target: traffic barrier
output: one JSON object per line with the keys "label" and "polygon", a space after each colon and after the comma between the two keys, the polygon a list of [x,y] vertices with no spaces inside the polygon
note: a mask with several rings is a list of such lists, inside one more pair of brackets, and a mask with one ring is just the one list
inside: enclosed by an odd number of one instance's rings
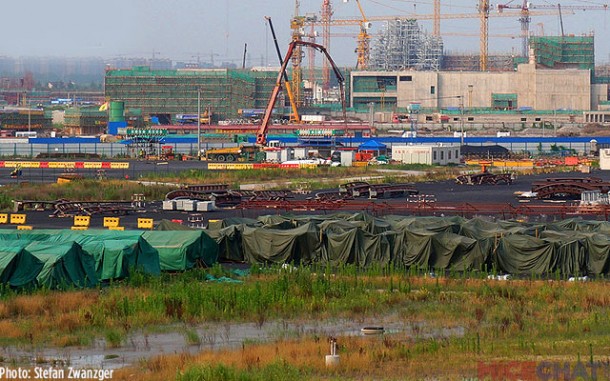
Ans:
{"label": "traffic barrier", "polygon": [[120,218],[118,217],[104,217],[103,222],[103,227],[111,228],[116,227],[118,227],[120,223]]}
{"label": "traffic barrier", "polygon": [[154,223],[153,219],[151,218],[138,218],[137,221],[137,225],[138,229],[153,229]]}
{"label": "traffic barrier", "polygon": [[81,227],[88,227],[90,224],[90,216],[74,216],[74,220],[73,224],[76,228],[76,226]]}
{"label": "traffic barrier", "polygon": [[33,228],[32,226],[28,225],[19,225],[18,227],[17,225],[17,230],[32,230]]}
{"label": "traffic barrier", "polygon": [[21,224],[19,225],[25,224],[26,220],[26,214],[11,214],[10,217],[10,224]]}
{"label": "traffic barrier", "polygon": [[90,169],[129,169],[129,162],[66,162],[44,161],[0,161],[0,168],[13,168],[17,167],[26,168],[40,168],[63,169],[73,169],[77,168]]}
{"label": "traffic barrier", "polygon": [[0,216],[0,224],[4,224],[8,223],[8,214],[4,213],[1,213]]}
{"label": "traffic barrier", "polygon": [[88,226],[73,226],[72,225],[71,230],[88,230]]}
{"label": "traffic barrier", "polygon": [[109,225],[108,230],[113,230],[124,231],[124,227],[122,226],[110,226]]}

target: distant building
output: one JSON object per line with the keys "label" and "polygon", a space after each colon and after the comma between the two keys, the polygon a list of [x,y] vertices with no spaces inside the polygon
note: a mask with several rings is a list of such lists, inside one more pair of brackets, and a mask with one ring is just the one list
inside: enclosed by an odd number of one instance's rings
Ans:
{"label": "distant building", "polygon": [[392,145],[392,159],[405,164],[423,164],[432,165],[436,164],[440,165],[455,164],[459,164],[461,159],[460,146],[454,146],[420,145],[406,145],[402,146],[396,145]]}

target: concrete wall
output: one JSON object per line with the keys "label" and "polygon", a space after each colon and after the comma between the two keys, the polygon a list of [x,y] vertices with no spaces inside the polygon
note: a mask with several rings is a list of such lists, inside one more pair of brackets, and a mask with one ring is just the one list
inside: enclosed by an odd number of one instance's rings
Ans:
{"label": "concrete wall", "polygon": [[[459,107],[487,108],[492,106],[492,93],[505,94],[517,94],[517,107],[531,107],[537,110],[591,110],[596,104],[591,99],[599,100],[607,87],[594,88],[590,83],[591,79],[590,70],[567,69],[562,70],[537,69],[531,64],[521,64],[515,72],[437,72],[403,71],[395,72],[351,72],[353,82],[353,76],[397,76],[397,91],[385,91],[383,97],[396,97],[398,107],[407,107],[410,102],[421,102],[422,107],[438,108]],[[378,92],[351,93],[352,98],[363,97],[381,97]],[[409,77],[410,81],[399,79]]]}

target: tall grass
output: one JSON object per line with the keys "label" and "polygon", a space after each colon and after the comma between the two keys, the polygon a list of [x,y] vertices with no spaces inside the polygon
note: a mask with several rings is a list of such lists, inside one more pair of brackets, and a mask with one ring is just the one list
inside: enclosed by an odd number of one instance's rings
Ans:
{"label": "tall grass", "polygon": [[[80,337],[105,336],[109,333],[123,337],[135,329],[145,329],[152,326],[180,323],[190,326],[203,322],[255,322],[260,325],[278,319],[316,319],[339,318],[359,320],[366,316],[391,315],[406,316],[413,321],[425,321],[428,328],[462,327],[479,333],[481,341],[511,337],[529,340],[534,334],[549,337],[590,337],[610,331],[610,320],[606,312],[610,305],[606,282],[575,283],[535,280],[516,280],[505,282],[459,277],[428,277],[415,273],[410,274],[400,267],[380,266],[365,269],[347,265],[336,268],[325,267],[297,268],[292,271],[283,271],[276,267],[257,269],[241,283],[214,283],[206,281],[208,273],[231,275],[217,268],[149,278],[134,277],[125,282],[111,285],[101,292],[97,290],[53,292],[41,290],[26,294],[7,293],[0,297],[0,325],[14,333],[0,337],[2,343],[41,343],[78,342]],[[70,334],[75,336],[58,340]]]}

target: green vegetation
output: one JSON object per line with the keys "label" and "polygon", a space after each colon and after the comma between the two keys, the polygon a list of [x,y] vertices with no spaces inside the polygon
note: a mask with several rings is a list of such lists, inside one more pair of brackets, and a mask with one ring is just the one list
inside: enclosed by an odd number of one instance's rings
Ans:
{"label": "green vegetation", "polygon": [[124,181],[120,180],[107,180],[103,181],[89,180],[83,180],[81,181],[74,181],[64,184],[33,184],[27,183],[6,185],[0,192],[0,209],[6,210],[12,208],[12,200],[24,200],[47,201],[61,199],[88,201],[95,200],[131,200],[133,194],[140,193],[144,194],[147,200],[156,200],[163,199],[168,192],[176,188],[175,186],[161,185],[149,185],[145,186],[135,182]]}
{"label": "green vegetation", "polygon": [[[610,347],[610,318],[605,311],[610,305],[606,281],[576,282],[529,280],[498,281],[483,279],[485,274],[455,274],[451,277],[433,278],[395,268],[381,268],[365,271],[348,266],[337,270],[300,268],[289,272],[276,269],[255,272],[245,283],[237,285],[200,285],[188,288],[199,275],[184,274],[166,284],[167,293],[159,311],[176,319],[190,322],[214,320],[231,321],[264,321],[284,318],[322,321],[336,316],[355,322],[378,316],[390,317],[404,329],[374,338],[353,336],[339,337],[341,364],[338,368],[324,368],[323,356],[328,353],[328,342],[316,332],[265,344],[246,344],[237,350],[207,351],[195,356],[163,356],[144,361],[136,371],[151,380],[175,378],[179,380],[220,379],[224,380],[293,379],[418,379],[423,378],[459,379],[476,376],[479,364],[509,361],[576,361],[580,357],[599,362]],[[129,295],[146,294],[147,300],[159,298],[154,286]],[[136,314],[143,301],[129,297],[129,310]],[[119,296],[112,289],[108,296],[116,307]],[[224,298],[215,289],[220,286],[224,292]],[[125,374],[133,374],[135,369],[125,369]],[[191,296],[186,299],[180,292]],[[151,305],[144,310],[154,310]]]}
{"label": "green vegetation", "polygon": [[[482,272],[452,273],[445,277],[430,277],[414,269],[407,270],[399,267],[375,267],[365,270],[350,266],[338,268],[254,269],[241,283],[207,282],[208,276],[236,276],[231,272],[217,266],[211,269],[200,269],[178,274],[165,274],[160,277],[135,276],[123,283],[115,283],[102,290],[52,292],[41,290],[21,294],[4,288],[0,294],[0,327],[3,344],[71,346],[85,344],[94,337],[105,337],[108,347],[119,347],[127,342],[130,334],[142,330],[146,333],[162,327],[175,327],[188,345],[200,345],[202,340],[196,329],[197,325],[209,322],[255,322],[259,325],[280,320],[325,322],[336,318],[362,322],[380,317],[402,328],[378,338],[339,336],[341,365],[333,370],[323,367],[323,355],[328,354],[328,344],[319,332],[290,335],[278,342],[262,343],[245,343],[241,349],[203,352],[198,355],[163,356],[143,361],[135,371],[151,380],[223,379],[228,380],[336,379],[371,378],[397,379],[429,377],[455,378],[472,377],[479,363],[492,361],[558,359],[575,362],[578,356],[599,360],[610,348],[609,284],[605,281],[575,282],[530,279],[502,281],[490,280]],[[134,369],[126,369],[124,379],[120,371],[116,380],[127,379]]]}

